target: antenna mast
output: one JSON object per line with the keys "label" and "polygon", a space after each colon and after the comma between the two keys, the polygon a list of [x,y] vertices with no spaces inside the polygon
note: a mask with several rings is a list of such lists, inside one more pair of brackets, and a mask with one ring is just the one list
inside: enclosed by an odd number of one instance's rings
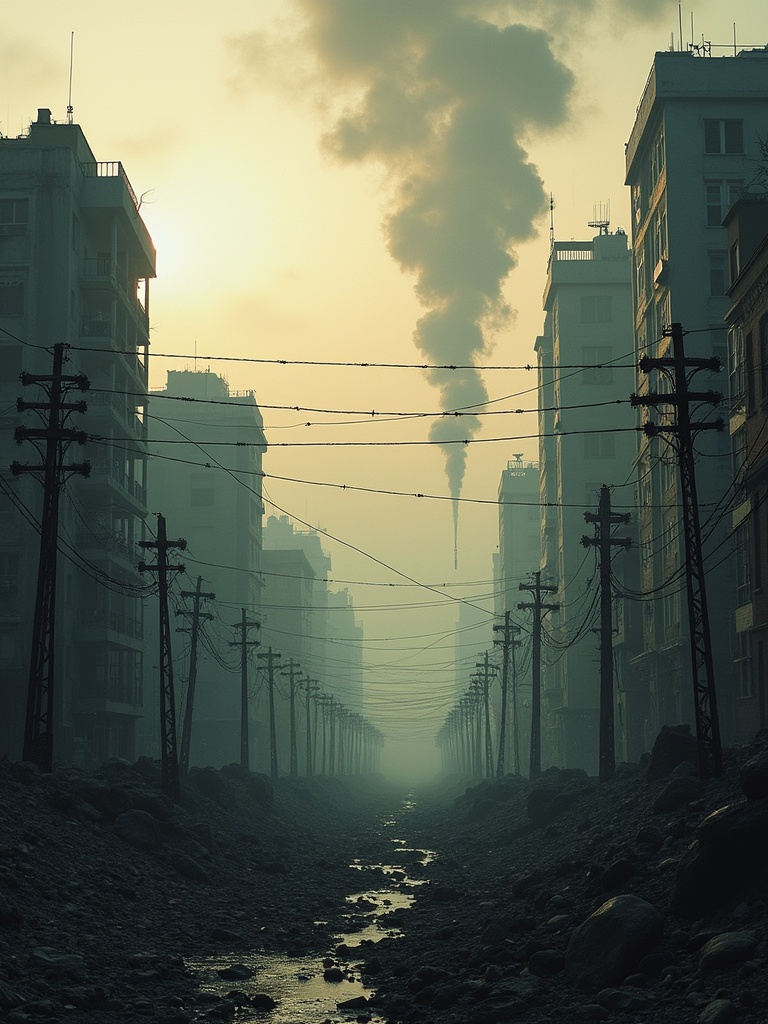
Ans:
{"label": "antenna mast", "polygon": [[554,222],[554,201],[553,194],[550,192],[550,253],[553,251],[555,243]]}
{"label": "antenna mast", "polygon": [[597,228],[602,236],[609,234],[610,220],[610,201],[608,201],[605,207],[601,203],[598,207],[593,205],[593,220],[588,223],[588,227]]}
{"label": "antenna mast", "polygon": [[70,49],[69,89],[68,94],[67,116],[66,116],[67,124],[73,124],[72,89],[73,65],[74,31],[71,32]]}

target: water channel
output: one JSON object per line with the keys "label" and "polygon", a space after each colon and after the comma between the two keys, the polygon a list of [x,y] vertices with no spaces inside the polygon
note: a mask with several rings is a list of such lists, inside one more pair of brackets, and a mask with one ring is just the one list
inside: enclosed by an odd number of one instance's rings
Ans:
{"label": "water channel", "polygon": [[[230,998],[233,991],[242,993],[244,1005],[236,1006],[234,1020],[238,1022],[259,1021],[270,1024],[334,1024],[361,1020],[376,1024],[386,1024],[386,1020],[363,1002],[372,996],[373,990],[362,978],[355,962],[357,950],[361,959],[370,952],[371,946],[385,937],[396,938],[403,932],[386,921],[389,914],[409,908],[414,899],[413,890],[426,880],[409,876],[409,870],[415,874],[436,856],[432,851],[411,848],[393,833],[399,824],[396,818],[387,818],[382,823],[392,848],[391,863],[369,864],[356,860],[349,866],[361,873],[361,880],[373,883],[346,897],[347,908],[343,916],[348,919],[350,930],[333,936],[330,949],[322,956],[295,957],[259,951],[185,960],[186,967],[197,976],[200,991]],[[258,1008],[249,1003],[253,996],[268,996],[277,1005]],[[405,814],[414,806],[411,800],[405,800],[401,808]],[[360,1004],[346,1009],[338,1006],[351,1000]]]}

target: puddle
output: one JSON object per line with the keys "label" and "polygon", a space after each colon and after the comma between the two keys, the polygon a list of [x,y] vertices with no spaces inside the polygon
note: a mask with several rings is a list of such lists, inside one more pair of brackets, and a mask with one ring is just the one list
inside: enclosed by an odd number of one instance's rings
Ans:
{"label": "puddle", "polygon": [[[185,959],[186,966],[197,975],[199,990],[223,997],[234,991],[243,995],[233,1017],[236,1022],[260,1021],[270,1024],[328,1024],[366,1020],[373,1024],[386,1024],[385,1020],[369,1008],[342,1010],[336,1004],[360,997],[370,998],[374,991],[364,983],[353,962],[356,954],[362,959],[371,946],[383,938],[396,938],[404,934],[398,926],[387,926],[387,915],[408,909],[415,900],[411,890],[424,883],[425,879],[411,877],[410,871],[416,872],[435,859],[435,852],[408,847],[405,840],[391,837],[394,863],[371,864],[356,860],[349,866],[361,872],[374,874],[379,885],[346,897],[346,928],[332,939],[332,950],[344,947],[351,961],[336,955],[297,957],[262,952],[236,953],[209,958]],[[250,998],[266,993],[278,1004],[268,1011],[250,1005]],[[233,967],[247,977],[221,978],[219,971]],[[393,817],[381,823],[386,828],[395,827],[398,823]],[[402,806],[404,811],[412,810],[414,802],[406,799]],[[208,1007],[201,1007],[197,1020],[204,1016]]]}

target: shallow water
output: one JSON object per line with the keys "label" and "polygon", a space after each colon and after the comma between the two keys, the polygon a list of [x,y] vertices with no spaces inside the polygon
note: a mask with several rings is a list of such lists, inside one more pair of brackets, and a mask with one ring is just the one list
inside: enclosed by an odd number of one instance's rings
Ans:
{"label": "shallow water", "polygon": [[[200,990],[223,996],[235,991],[249,997],[263,992],[277,1003],[275,1010],[263,1011],[248,1005],[237,1007],[234,1020],[238,1022],[261,1021],[270,1024],[324,1024],[364,1019],[373,1024],[386,1024],[385,1019],[369,1009],[339,1010],[337,1004],[356,997],[371,997],[374,991],[364,983],[354,963],[355,949],[361,949],[361,959],[374,943],[385,937],[395,938],[403,934],[399,928],[387,927],[387,914],[411,907],[414,897],[411,891],[425,880],[408,877],[408,867],[416,861],[426,864],[435,857],[434,852],[407,847],[404,840],[392,837],[394,862],[402,854],[407,854],[402,863],[371,864],[355,861],[351,866],[364,874],[375,873],[375,885],[346,897],[350,930],[334,936],[327,956],[296,957],[259,951],[185,960],[186,966],[198,976]],[[247,979],[223,980],[217,971],[234,965],[241,965],[253,973]],[[343,980],[329,982],[324,976],[325,967],[340,967]],[[340,959],[332,953],[340,946],[346,946],[353,960]],[[386,828],[397,826],[397,819],[387,819],[381,824]],[[413,809],[413,801],[404,801],[403,812]],[[201,1007],[200,1017],[207,1009]]]}

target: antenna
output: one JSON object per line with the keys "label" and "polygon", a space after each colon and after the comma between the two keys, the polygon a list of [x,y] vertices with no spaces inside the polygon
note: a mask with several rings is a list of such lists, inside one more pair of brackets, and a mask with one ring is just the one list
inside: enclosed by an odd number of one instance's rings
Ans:
{"label": "antenna", "polygon": [[733,24],[733,37],[734,57],[738,56],[737,55],[737,40],[736,25],[735,21]]}
{"label": "antenna", "polygon": [[554,194],[550,193],[550,253],[553,251],[555,243],[554,224],[554,207],[555,207],[553,195]]}
{"label": "antenna", "polygon": [[588,223],[588,227],[597,228],[601,235],[607,235],[610,224],[610,199],[604,208],[602,202],[598,207],[593,205],[593,220]]}
{"label": "antenna", "polygon": [[71,32],[70,49],[70,58],[69,81],[68,101],[66,118],[67,124],[73,124],[72,90],[73,68],[74,32],[74,31]]}
{"label": "antenna", "polygon": [[683,47],[683,33],[682,10],[682,2],[678,2],[679,28],[679,48],[682,53]]}

